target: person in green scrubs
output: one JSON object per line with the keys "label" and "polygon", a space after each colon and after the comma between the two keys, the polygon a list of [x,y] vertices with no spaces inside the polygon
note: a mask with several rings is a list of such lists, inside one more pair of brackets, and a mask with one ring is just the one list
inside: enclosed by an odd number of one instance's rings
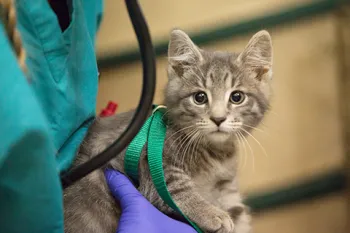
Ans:
{"label": "person in green scrubs", "polygon": [[21,71],[4,29],[4,25],[0,23],[0,204],[0,232],[29,232],[42,233],[55,232],[59,233],[63,232],[63,213],[62,190],[58,174],[69,167],[89,125],[95,116],[95,110],[98,80],[98,73],[94,48],[96,33],[101,20],[102,12],[102,0],[67,0],[70,20],[69,26],[64,31],[60,26],[57,16],[50,6],[51,2],[44,0],[16,0],[14,5],[17,16],[17,25],[26,54],[27,73],[24,75]]}

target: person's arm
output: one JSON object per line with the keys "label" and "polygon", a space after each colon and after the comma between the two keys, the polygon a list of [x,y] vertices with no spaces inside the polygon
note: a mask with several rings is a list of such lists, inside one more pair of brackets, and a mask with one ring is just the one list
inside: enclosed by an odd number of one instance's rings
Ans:
{"label": "person's arm", "polygon": [[6,37],[4,29],[0,21],[0,107],[0,220],[0,232],[22,233],[24,232],[47,233],[63,233],[63,214],[62,191],[56,169],[55,151],[44,114],[34,92],[32,91],[17,62],[16,58]]}
{"label": "person's arm", "polygon": [[121,204],[122,212],[117,231],[117,233],[168,233],[197,233],[191,226],[168,217],[157,209],[144,197],[139,192],[133,185],[126,176],[114,170],[107,170],[105,173],[107,182],[112,194]]}

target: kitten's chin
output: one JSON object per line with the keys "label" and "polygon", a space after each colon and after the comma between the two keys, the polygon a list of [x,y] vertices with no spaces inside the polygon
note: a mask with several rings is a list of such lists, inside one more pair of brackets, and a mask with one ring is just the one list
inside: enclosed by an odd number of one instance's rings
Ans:
{"label": "kitten's chin", "polygon": [[222,144],[226,142],[230,139],[230,134],[226,132],[218,131],[214,132],[212,132],[207,135],[209,141],[215,144]]}

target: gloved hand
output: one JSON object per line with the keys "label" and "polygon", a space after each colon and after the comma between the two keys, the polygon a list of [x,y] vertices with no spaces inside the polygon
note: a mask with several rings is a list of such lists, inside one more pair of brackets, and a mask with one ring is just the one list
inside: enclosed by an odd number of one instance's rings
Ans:
{"label": "gloved hand", "polygon": [[120,202],[122,210],[122,214],[118,225],[117,233],[168,233],[196,233],[196,231],[190,226],[186,224],[170,218],[158,210],[143,197],[128,179],[126,176],[114,170],[107,170],[105,173],[107,182],[112,194],[116,200]]}

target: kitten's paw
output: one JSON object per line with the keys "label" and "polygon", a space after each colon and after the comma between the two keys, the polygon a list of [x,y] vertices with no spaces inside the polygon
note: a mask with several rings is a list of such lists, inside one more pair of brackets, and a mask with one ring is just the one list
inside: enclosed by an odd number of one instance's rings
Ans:
{"label": "kitten's paw", "polygon": [[233,233],[234,231],[234,224],[232,220],[229,215],[225,213],[222,216],[218,216],[214,219],[216,220],[219,227],[215,232],[216,233]]}
{"label": "kitten's paw", "polygon": [[230,217],[226,212],[221,212],[221,211],[211,217],[209,216],[211,215],[206,215],[206,221],[202,223],[200,227],[206,232],[215,233],[233,233],[234,231],[234,224]]}

